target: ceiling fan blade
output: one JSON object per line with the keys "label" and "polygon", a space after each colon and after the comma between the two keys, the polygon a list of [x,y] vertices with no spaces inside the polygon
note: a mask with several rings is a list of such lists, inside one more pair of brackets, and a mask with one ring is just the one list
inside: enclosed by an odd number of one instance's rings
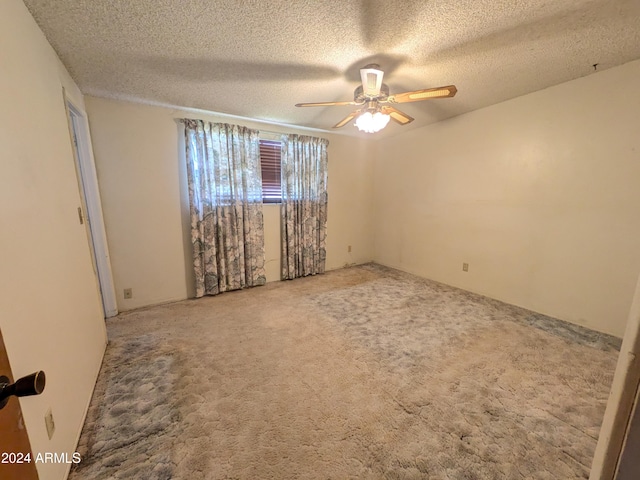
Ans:
{"label": "ceiling fan blade", "polygon": [[299,107],[305,107],[326,106],[338,106],[353,105],[357,105],[359,104],[353,101],[343,101],[341,102],[326,102],[304,103],[299,103],[294,106]]}
{"label": "ceiling fan blade", "polygon": [[371,97],[375,97],[379,95],[382,84],[382,80],[384,75],[384,72],[378,68],[378,65],[372,64],[366,66],[360,70],[363,89],[363,95]]}
{"label": "ceiling fan blade", "polygon": [[395,107],[386,106],[381,108],[382,113],[389,115],[392,119],[401,125],[405,125],[415,120],[408,115],[394,108]]}
{"label": "ceiling fan blade", "polygon": [[449,85],[449,86],[427,89],[418,90],[391,95],[385,100],[390,103],[403,103],[419,101],[437,98],[446,98],[455,96],[457,89],[454,85]]}
{"label": "ceiling fan blade", "polygon": [[342,127],[348,123],[357,116],[360,112],[358,109],[357,111],[353,112],[346,117],[334,126],[333,128],[338,128]]}

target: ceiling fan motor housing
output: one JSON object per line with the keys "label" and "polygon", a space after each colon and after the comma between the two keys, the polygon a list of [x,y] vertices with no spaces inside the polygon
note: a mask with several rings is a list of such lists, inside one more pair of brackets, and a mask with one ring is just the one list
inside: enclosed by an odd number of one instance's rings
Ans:
{"label": "ceiling fan motor housing", "polygon": [[382,101],[386,100],[389,95],[389,88],[387,84],[382,83],[378,95],[374,96],[368,96],[364,94],[363,87],[362,85],[358,86],[354,91],[354,101],[359,104],[360,104],[376,99],[374,100]]}

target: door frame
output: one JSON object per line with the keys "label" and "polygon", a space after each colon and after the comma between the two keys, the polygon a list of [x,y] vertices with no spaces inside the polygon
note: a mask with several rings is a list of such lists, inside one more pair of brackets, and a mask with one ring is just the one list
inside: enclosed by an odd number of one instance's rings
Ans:
{"label": "door frame", "polygon": [[631,446],[626,442],[634,416],[640,414],[636,404],[640,387],[640,277],[636,287],[621,347],[606,409],[601,427],[590,474],[589,480],[611,480],[625,477],[619,470],[621,460],[625,457],[631,456],[633,462],[639,462],[636,452],[627,451]]}
{"label": "door frame", "polygon": [[103,311],[105,318],[113,317],[118,314],[117,303],[110,260],[95,164],[92,153],[87,117],[84,111],[79,108],[65,95],[64,99],[67,113],[76,169],[83,205],[84,215],[81,215],[81,221],[86,219],[86,228],[95,271],[102,300]]}

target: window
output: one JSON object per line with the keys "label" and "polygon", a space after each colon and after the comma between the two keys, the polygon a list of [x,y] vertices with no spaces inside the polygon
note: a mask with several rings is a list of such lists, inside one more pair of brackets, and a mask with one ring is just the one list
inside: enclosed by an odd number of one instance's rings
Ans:
{"label": "window", "polygon": [[260,140],[260,157],[262,177],[262,187],[263,203],[281,203],[281,141]]}

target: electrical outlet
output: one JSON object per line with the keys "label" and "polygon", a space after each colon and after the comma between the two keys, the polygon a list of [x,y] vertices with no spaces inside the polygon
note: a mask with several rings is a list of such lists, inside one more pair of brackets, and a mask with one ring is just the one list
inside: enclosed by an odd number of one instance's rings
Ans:
{"label": "electrical outlet", "polygon": [[50,406],[46,413],[44,418],[47,432],[49,440],[51,440],[53,436],[55,429],[55,424],[53,416],[51,407]]}
{"label": "electrical outlet", "polygon": [[463,262],[462,269],[464,272],[468,272],[469,268],[469,264],[468,263],[464,263]]}
{"label": "electrical outlet", "polygon": [[348,252],[350,253],[352,250],[352,246],[350,245],[348,245]]}
{"label": "electrical outlet", "polygon": [[127,288],[125,289],[124,290],[124,299],[131,299],[132,297],[132,290],[131,288]]}

